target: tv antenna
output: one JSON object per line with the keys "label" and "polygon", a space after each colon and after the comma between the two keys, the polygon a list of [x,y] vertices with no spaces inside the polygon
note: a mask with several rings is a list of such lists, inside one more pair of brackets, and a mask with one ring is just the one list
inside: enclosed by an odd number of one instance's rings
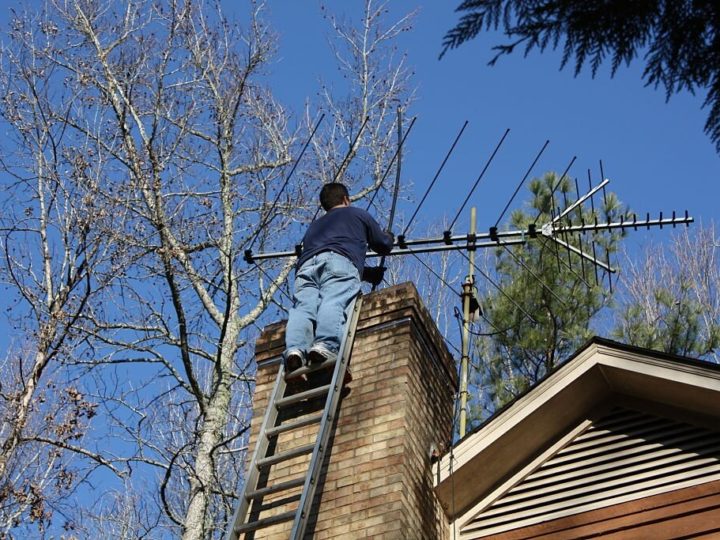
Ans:
{"label": "tv antenna", "polygon": [[[575,161],[574,156],[550,192],[552,205],[550,217],[539,223],[542,212],[528,226],[499,230],[499,224],[548,145],[547,140],[539,151],[494,225],[484,232],[476,231],[476,209],[471,207],[469,232],[462,234],[454,233],[453,227],[508,136],[510,129],[506,130],[492,152],[447,230],[437,237],[407,239],[406,233],[455,148],[467,125],[467,120],[462,127],[402,234],[398,235],[392,251],[388,256],[398,256],[460,251],[468,262],[468,273],[459,295],[462,300],[463,318],[460,384],[460,407],[459,430],[461,438],[466,432],[468,391],[469,344],[470,325],[473,315],[481,310],[475,292],[475,275],[479,274],[501,293],[508,297],[528,320],[535,322],[532,316],[503,291],[500,285],[495,282],[475,264],[474,256],[477,250],[488,248],[503,248],[514,258],[511,247],[535,242],[554,247],[559,270],[565,268],[574,273],[589,287],[587,268],[592,267],[596,284],[601,284],[607,275],[609,288],[612,292],[612,275],[618,270],[612,266],[607,249],[603,259],[598,253],[594,233],[635,231],[642,229],[687,226],[694,221],[686,210],[681,216],[673,210],[669,216],[661,213],[654,219],[647,212],[644,217],[606,214],[604,219],[599,219],[599,210],[596,206],[596,198],[602,196],[607,208],[607,186],[611,181],[605,177],[602,162],[600,166],[601,181],[594,185],[589,170],[587,191],[582,194],[575,178],[575,201],[568,201],[568,190],[562,189],[562,205],[556,205],[555,194],[564,182],[570,182],[569,172]],[[296,245],[294,250],[253,254],[250,248],[244,251],[244,260],[250,265],[267,260],[300,256],[301,247]],[[519,259],[515,258],[543,288],[547,289],[557,298],[556,294]],[[389,172],[410,130],[398,142],[398,148],[385,173]],[[574,257],[580,260],[582,275],[577,274],[572,265]],[[587,222],[581,209],[589,205],[592,219]],[[365,256],[372,258],[381,256],[370,252]],[[567,253],[567,260],[559,254],[562,250]]]}

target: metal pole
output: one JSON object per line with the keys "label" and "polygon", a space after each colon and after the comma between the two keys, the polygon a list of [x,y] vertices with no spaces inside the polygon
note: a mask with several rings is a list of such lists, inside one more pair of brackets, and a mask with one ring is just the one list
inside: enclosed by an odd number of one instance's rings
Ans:
{"label": "metal pole", "polygon": [[[475,250],[471,249],[469,253],[469,270],[468,275],[463,285],[462,299],[463,301],[463,322],[462,345],[461,371],[460,384],[460,407],[459,434],[461,438],[465,435],[466,430],[468,387],[469,349],[470,323],[470,301],[473,293],[474,277],[474,260]],[[471,207],[470,232],[471,238],[476,232],[476,207]]]}
{"label": "metal pole", "polygon": [[[397,112],[397,133],[398,145],[396,154],[397,156],[396,175],[392,201],[387,231],[391,233],[393,224],[399,190],[400,186],[401,174],[402,148],[402,143],[403,139],[402,134],[402,114],[401,107],[398,105]],[[380,258],[379,268],[384,267],[386,256],[384,255]],[[372,286],[372,292],[374,292],[379,284],[377,283]]]}

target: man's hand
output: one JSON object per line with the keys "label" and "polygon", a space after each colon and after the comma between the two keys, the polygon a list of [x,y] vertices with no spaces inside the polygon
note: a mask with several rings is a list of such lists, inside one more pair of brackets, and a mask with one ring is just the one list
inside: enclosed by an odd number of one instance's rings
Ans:
{"label": "man's hand", "polygon": [[368,282],[374,286],[378,285],[382,282],[386,268],[387,267],[372,267],[364,266],[362,276],[362,281]]}
{"label": "man's hand", "polygon": [[391,238],[391,242],[394,246],[395,240],[395,236],[393,232],[389,230],[386,230],[385,233]]}

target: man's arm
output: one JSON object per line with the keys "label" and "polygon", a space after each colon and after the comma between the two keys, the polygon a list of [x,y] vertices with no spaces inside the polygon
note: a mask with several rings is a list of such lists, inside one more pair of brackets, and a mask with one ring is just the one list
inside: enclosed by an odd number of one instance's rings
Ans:
{"label": "man's arm", "polygon": [[382,230],[377,222],[367,213],[368,237],[368,244],[371,249],[381,255],[388,255],[392,249],[394,242],[394,236],[391,232]]}

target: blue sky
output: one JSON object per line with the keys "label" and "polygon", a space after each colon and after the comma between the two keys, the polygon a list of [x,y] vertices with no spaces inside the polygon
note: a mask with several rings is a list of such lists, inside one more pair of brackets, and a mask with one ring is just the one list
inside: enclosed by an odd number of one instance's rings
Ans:
{"label": "blue sky", "polygon": [[[639,215],[688,211],[697,219],[707,223],[720,217],[717,206],[720,195],[720,159],[702,128],[707,114],[701,107],[705,92],[693,96],[687,93],[673,96],[667,104],[663,90],[643,87],[642,58],[610,79],[608,66],[603,66],[594,80],[587,70],[574,78],[572,69],[559,70],[560,54],[532,52],[526,59],[521,53],[501,59],[495,67],[487,66],[492,46],[502,41],[502,36],[485,34],[438,60],[443,35],[458,21],[454,9],[460,1],[432,1],[391,0],[389,18],[418,9],[412,31],[403,35],[400,45],[407,53],[409,64],[415,72],[416,100],[409,113],[418,119],[404,151],[403,182],[415,185],[414,198],[419,200],[464,121],[470,121],[465,134],[420,215],[426,223],[439,223],[445,215],[452,219],[500,137],[509,128],[509,136],[470,202],[478,208],[478,229],[485,230],[494,223],[545,140],[551,143],[533,172],[538,175],[550,170],[562,172],[574,155],[578,158],[570,174],[585,180],[588,167],[598,181],[598,160],[602,160],[612,190]],[[317,0],[268,0],[267,15],[279,38],[278,53],[268,73],[277,97],[300,117],[307,97],[315,95],[321,78],[331,84],[336,69],[328,43],[331,30]],[[348,17],[360,18],[362,1],[337,1],[329,5],[335,10],[344,9]],[[664,232],[632,232],[626,243],[640,246],[651,238],[669,238]],[[246,10],[244,0],[221,0],[228,12]],[[467,211],[454,229],[457,234],[467,229]],[[402,202],[399,211],[409,217],[415,205]],[[0,12],[0,26],[7,26],[8,7]],[[8,331],[0,343],[7,345]],[[522,203],[522,196],[515,201],[515,208]],[[289,239],[289,248],[299,239]]]}
{"label": "blue sky", "polygon": [[[478,226],[481,231],[493,225],[534,157],[547,139],[551,142],[532,173],[539,175],[547,171],[562,172],[574,155],[578,157],[570,173],[585,180],[588,167],[598,179],[598,163],[601,159],[612,190],[639,215],[689,211],[694,218],[707,222],[718,217],[717,201],[720,197],[720,159],[702,128],[707,114],[701,107],[705,93],[673,95],[668,103],[663,90],[644,87],[641,77],[644,64],[641,60],[622,68],[611,80],[608,66],[603,66],[594,80],[587,69],[574,78],[572,68],[560,71],[560,54],[552,51],[503,57],[493,68],[486,64],[494,56],[490,47],[503,41],[501,34],[483,34],[438,61],[443,35],[457,22],[456,1],[393,0],[387,3],[389,21],[416,10],[412,32],[404,33],[399,45],[407,53],[418,97],[409,113],[418,118],[404,150],[403,182],[414,187],[415,202],[420,199],[465,119],[470,124],[419,217],[427,223],[439,223],[445,215],[453,218],[491,152],[507,128],[510,134],[469,204],[478,207]],[[278,53],[268,71],[276,96],[300,118],[305,101],[316,93],[320,80],[332,84],[337,70],[328,42],[333,34],[317,0],[268,0],[264,13],[278,36]],[[351,19],[360,19],[363,1],[327,2],[329,10]],[[220,0],[228,14],[242,23],[248,5],[243,0]],[[467,229],[468,214],[465,210],[454,231],[459,233]],[[632,243],[643,243],[650,237],[664,238],[668,235],[647,233],[641,238],[628,239]],[[409,217],[415,205],[401,202],[399,212]],[[0,25],[6,25],[10,7],[0,12]],[[514,205],[523,203],[521,192]]]}
{"label": "blue sky", "polygon": [[[599,178],[598,163],[601,159],[612,190],[639,215],[688,211],[697,220],[707,223],[718,218],[717,202],[720,198],[720,159],[703,130],[707,112],[701,108],[705,93],[673,95],[668,103],[663,90],[644,87],[641,76],[644,63],[640,58],[610,79],[608,66],[602,66],[595,80],[586,69],[576,78],[571,68],[560,71],[560,54],[552,51],[503,57],[493,68],[486,64],[494,56],[490,47],[503,41],[502,35],[484,33],[438,61],[443,35],[457,22],[456,1],[391,0],[387,20],[394,20],[411,11],[416,11],[412,31],[403,34],[399,44],[415,74],[416,99],[409,113],[418,117],[403,153],[403,184],[413,187],[410,196],[419,201],[464,121],[469,126],[419,216],[419,226],[453,218],[492,151],[507,128],[511,132],[470,202],[478,208],[478,229],[484,231],[494,223],[545,140],[551,142],[533,172],[536,176],[548,171],[562,172],[574,155],[577,159],[570,173],[584,180],[590,167],[596,182]],[[277,98],[300,118],[306,100],[317,92],[320,80],[333,85],[337,70],[328,42],[333,33],[318,0],[268,0],[264,13],[278,37],[278,51],[267,72]],[[632,232],[624,242],[631,251],[654,240],[669,240],[667,231]],[[359,21],[362,14],[362,0],[327,3],[334,12]],[[220,0],[228,15],[242,23],[248,4],[243,0]],[[458,234],[467,230],[469,210],[464,211],[453,231]],[[398,214],[408,216],[416,209],[413,202],[400,201]],[[0,26],[6,26],[10,12],[8,8],[0,11]],[[527,198],[523,190],[513,205],[520,206]],[[288,249],[300,239],[288,239]],[[29,0],[30,5],[39,5],[39,0]]]}
{"label": "blue sky", "polygon": [[[509,128],[510,134],[470,203],[478,207],[478,226],[481,230],[493,225],[517,185],[546,139],[551,142],[534,171],[538,175],[550,169],[561,173],[574,155],[578,158],[570,173],[584,180],[590,167],[596,180],[599,176],[598,163],[601,159],[612,190],[638,214],[689,210],[692,216],[707,222],[718,217],[717,202],[720,197],[720,160],[703,129],[706,113],[701,107],[705,95],[676,94],[666,104],[664,90],[645,87],[641,78],[643,61],[621,68],[612,80],[606,65],[593,80],[588,70],[574,78],[572,68],[560,71],[560,55],[556,52],[517,54],[502,58],[493,68],[486,64],[492,57],[491,47],[501,41],[503,36],[485,34],[438,60],[443,34],[457,22],[456,2],[391,1],[390,18],[418,9],[412,31],[405,34],[400,45],[407,51],[417,90],[417,99],[410,113],[418,117],[404,154],[403,181],[414,183],[416,200],[421,197],[465,119],[470,122],[465,134],[421,214],[427,221],[440,220],[444,214],[453,217],[502,134]],[[316,91],[319,79],[330,80],[335,69],[328,43],[332,31],[321,13],[319,1],[269,1],[266,11],[279,37],[278,55],[271,72],[278,97],[299,112],[306,98]],[[344,9],[347,17],[359,18],[362,1],[328,3],[333,10]],[[468,227],[465,214],[456,227],[456,233]],[[410,204],[400,208],[408,216],[415,208]],[[225,0],[226,9],[234,10],[235,1]]]}

